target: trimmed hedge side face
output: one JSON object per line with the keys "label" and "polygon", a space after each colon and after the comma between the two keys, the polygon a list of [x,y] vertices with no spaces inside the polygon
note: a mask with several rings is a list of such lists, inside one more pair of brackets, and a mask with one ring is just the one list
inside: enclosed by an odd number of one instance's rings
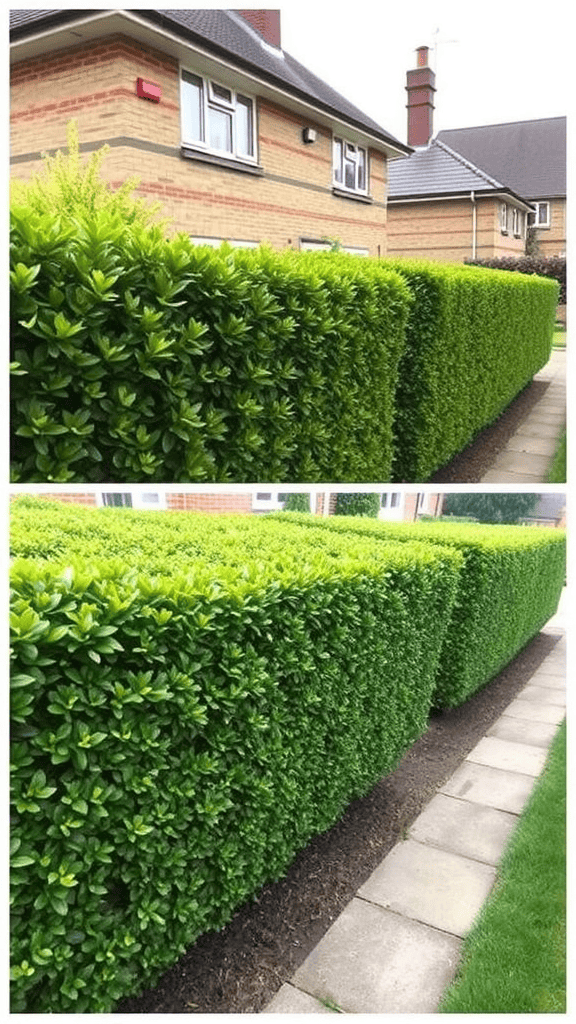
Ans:
{"label": "trimmed hedge side face", "polygon": [[13,481],[147,482],[333,480],[387,479],[391,473],[394,400],[399,359],[403,350],[410,295],[405,281],[395,272],[342,255],[220,249],[194,246],[185,234],[167,240],[160,229],[127,224],[120,216],[103,211],[62,221],[24,207],[14,207],[11,220],[12,394]]}
{"label": "trimmed hedge side face", "polygon": [[[452,611],[450,626],[445,637],[436,679],[433,705],[444,708],[459,706],[491,680],[539,631],[556,611],[565,579],[566,561],[566,538],[564,530],[516,526],[469,525],[464,523],[393,523],[353,518],[317,519],[318,527],[339,535],[346,531],[364,537],[377,538],[383,542],[417,541],[453,547],[462,553],[464,560],[459,577],[458,595]],[[275,513],[273,517],[307,526],[309,518],[293,513]]]}
{"label": "trimmed hedge side face", "polygon": [[413,543],[385,543],[258,517],[211,517],[198,514],[92,510],[20,498],[12,504],[12,944],[13,1012],[109,1012],[116,1000],[148,985],[205,931],[221,927],[266,881],[279,877],[312,835],[333,825],[350,800],[366,793],[425,729],[440,651],[455,596],[462,555],[453,548]]}
{"label": "trimmed hedge side face", "polygon": [[550,358],[558,294],[558,282],[544,278],[498,271],[409,260],[385,260],[385,265],[402,273],[415,297],[408,324],[406,348],[399,369],[393,474],[394,481],[424,481],[474,439],[481,430],[493,422]]}
{"label": "trimmed hedge side face", "polygon": [[550,353],[558,289],[555,280],[479,268],[400,260],[363,260],[344,254],[229,250],[194,246],[184,234],[167,240],[159,227],[144,226],[106,210],[60,218],[15,203],[11,218],[12,479],[23,482],[366,481],[425,481],[495,419],[544,364]]}

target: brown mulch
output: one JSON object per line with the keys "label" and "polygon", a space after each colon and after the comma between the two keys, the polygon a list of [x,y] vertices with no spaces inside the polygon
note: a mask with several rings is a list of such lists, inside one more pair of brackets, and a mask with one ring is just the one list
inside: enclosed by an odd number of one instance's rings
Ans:
{"label": "brown mulch", "polygon": [[382,779],[365,798],[353,802],[332,829],[314,838],[296,858],[284,879],[263,887],[256,900],[243,906],[221,932],[205,935],[164,974],[159,983],[136,998],[124,999],[117,1006],[116,1013],[257,1013],[262,1011],[284,982],[288,981],[362,884],[404,834],[417,815],[519,692],[556,644],[557,637],[541,632],[495,679],[460,708],[433,715],[426,732],[404,757],[394,773]]}
{"label": "brown mulch", "polygon": [[469,446],[462,451],[449,463],[440,469],[431,477],[429,482],[438,483],[479,483],[484,474],[489,471],[496,458],[505,448],[507,443],[533,408],[541,399],[550,385],[550,381],[534,380],[523,390],[491,426],[482,431]]}

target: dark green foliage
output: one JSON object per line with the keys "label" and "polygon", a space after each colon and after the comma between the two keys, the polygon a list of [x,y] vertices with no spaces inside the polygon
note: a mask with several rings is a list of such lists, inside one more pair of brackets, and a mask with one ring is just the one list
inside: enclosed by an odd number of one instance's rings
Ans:
{"label": "dark green foliage", "polygon": [[310,512],[310,493],[292,493],[287,495],[283,507],[285,511],[289,511]]}
{"label": "dark green foliage", "polygon": [[107,208],[57,215],[21,201],[12,205],[11,236],[12,477],[16,481],[243,481],[388,479],[391,467],[394,396],[410,296],[403,278],[375,262],[364,264],[347,255],[213,249],[194,246],[184,234],[168,240],[160,229]]}
{"label": "dark green foliage", "polygon": [[512,524],[517,523],[523,519],[534,515],[540,495],[532,493],[496,493],[492,492],[478,493],[458,493],[452,492],[445,496],[444,510],[447,515],[470,517],[484,523],[499,524],[497,523]]}
{"label": "dark green foliage", "polygon": [[[434,704],[439,707],[453,707],[461,704],[493,678],[539,631],[556,611],[565,579],[566,551],[565,531],[557,529],[501,525],[497,526],[443,522],[409,524],[366,520],[368,519],[318,519],[318,525],[332,534],[349,532],[385,541],[419,541],[453,547],[462,553],[464,560],[459,579],[459,590],[444,643],[435,684]],[[309,517],[292,517],[291,521],[301,526],[310,524]]]}
{"label": "dark green foliage", "polygon": [[350,800],[365,794],[426,728],[437,662],[455,594],[462,556],[453,549],[415,543],[391,544],[291,524],[290,517],[313,523],[311,515],[213,517],[179,512],[143,513],[110,508],[95,510],[21,498],[12,504],[12,935],[13,1012],[109,1013],[117,999],[146,987],[205,931],[221,927],[266,881],[281,876],[299,849],[316,833],[333,825]]}
{"label": "dark green foliage", "polygon": [[476,259],[466,259],[465,264],[530,274],[552,278],[557,281],[560,287],[558,302],[565,305],[567,301],[567,282],[566,257],[547,257],[532,255],[525,256]]}
{"label": "dark green foliage", "polygon": [[415,297],[408,324],[406,348],[400,366],[396,401],[394,481],[424,481],[472,441],[479,431],[493,422],[550,357],[559,285],[546,279],[477,268],[408,260],[385,260],[385,265],[402,273]]}
{"label": "dark green foliage", "polygon": [[380,498],[378,493],[337,493],[334,515],[377,517],[380,506]]}

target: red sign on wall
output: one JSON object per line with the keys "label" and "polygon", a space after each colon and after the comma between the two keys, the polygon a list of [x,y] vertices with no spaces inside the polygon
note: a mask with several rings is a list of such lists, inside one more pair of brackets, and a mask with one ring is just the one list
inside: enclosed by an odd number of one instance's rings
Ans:
{"label": "red sign on wall", "polygon": [[142,78],[137,78],[137,94],[139,97],[148,99],[154,102],[159,102],[161,97],[161,87],[157,84],[146,80]]}

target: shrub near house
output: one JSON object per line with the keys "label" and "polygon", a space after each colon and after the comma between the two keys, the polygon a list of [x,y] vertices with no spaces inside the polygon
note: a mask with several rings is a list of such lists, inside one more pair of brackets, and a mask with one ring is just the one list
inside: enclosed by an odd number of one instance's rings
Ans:
{"label": "shrub near house", "polygon": [[[433,705],[445,708],[460,705],[491,680],[529,641],[555,613],[565,580],[566,560],[566,536],[563,530],[502,525],[492,526],[452,522],[391,523],[355,517],[318,519],[317,528],[340,536],[344,533],[375,539],[383,543],[419,541],[453,547],[464,555],[459,577],[458,592],[443,645],[435,681]],[[311,518],[296,514],[276,513],[273,518],[307,527]]]}
{"label": "shrub near house", "polygon": [[13,1012],[109,1012],[116,1000],[149,984],[205,931],[221,927],[264,882],[280,876],[310,837],[336,821],[350,800],[366,793],[425,729],[439,654],[455,594],[462,554],[452,548],[413,543],[374,544],[373,539],[312,530],[262,517],[229,517],[75,508],[55,502],[19,499],[12,506],[12,777],[13,781],[12,942]]}
{"label": "shrub near house", "polygon": [[217,250],[194,246],[184,234],[167,240],[159,227],[148,226],[107,208],[56,216],[21,200],[13,206],[11,233],[12,478],[16,482],[69,482],[316,481],[425,481],[493,421],[545,363],[550,355],[558,288],[556,281],[477,268],[406,261],[360,260],[347,254]]}

